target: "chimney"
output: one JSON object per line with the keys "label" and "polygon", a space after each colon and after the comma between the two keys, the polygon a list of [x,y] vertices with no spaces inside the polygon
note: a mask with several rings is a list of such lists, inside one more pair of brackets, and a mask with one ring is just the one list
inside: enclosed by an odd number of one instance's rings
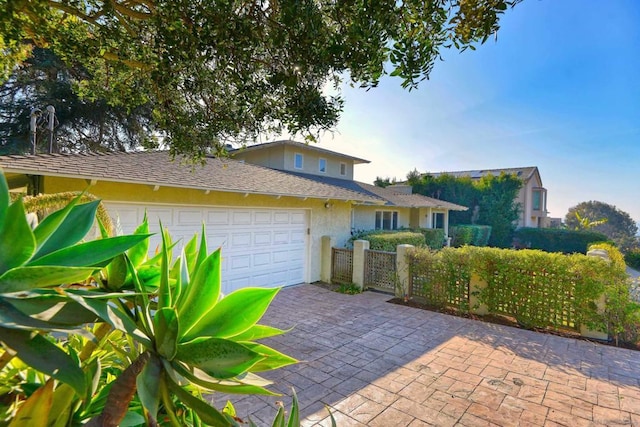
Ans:
{"label": "chimney", "polygon": [[402,194],[411,195],[412,193],[412,187],[411,185],[403,184],[395,184],[385,187],[388,189],[392,190],[397,193]]}

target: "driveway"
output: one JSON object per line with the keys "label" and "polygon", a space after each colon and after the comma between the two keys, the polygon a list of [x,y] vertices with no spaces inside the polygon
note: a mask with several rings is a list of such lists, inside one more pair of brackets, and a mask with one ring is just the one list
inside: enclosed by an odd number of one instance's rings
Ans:
{"label": "driveway", "polygon": [[280,397],[249,396],[216,394],[212,398],[216,407],[222,407],[228,398],[232,401],[240,417],[250,416],[259,426],[270,424],[276,412],[276,401],[283,401],[289,409],[291,388],[295,387],[300,403],[303,426],[329,425],[325,405],[329,406],[339,426],[521,426],[640,426],[640,353],[593,343],[460,318],[387,303],[388,295],[370,292],[352,296],[335,293],[313,285],[303,285],[282,289],[261,323],[283,328],[295,327],[290,333],[264,341],[276,349],[300,359],[302,363],[263,375],[274,382],[271,389],[284,395]]}

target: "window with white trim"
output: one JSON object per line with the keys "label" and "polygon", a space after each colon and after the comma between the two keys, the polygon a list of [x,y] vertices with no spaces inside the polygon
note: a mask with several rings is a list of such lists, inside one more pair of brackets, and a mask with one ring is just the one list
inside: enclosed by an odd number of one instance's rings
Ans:
{"label": "window with white trim", "polygon": [[375,211],[375,229],[380,230],[394,230],[398,229],[398,211]]}
{"label": "window with white trim", "polygon": [[347,167],[346,163],[340,163],[340,175],[345,176],[346,176],[347,172]]}
{"label": "window with white trim", "polygon": [[294,156],[294,168],[297,169],[303,169],[303,155],[300,153],[295,153]]}
{"label": "window with white trim", "polygon": [[320,158],[319,161],[319,172],[322,173],[326,173],[327,166],[327,162],[326,159],[322,158]]}
{"label": "window with white trim", "polygon": [[443,229],[444,227],[444,215],[446,214],[442,213],[435,212],[433,213],[432,214],[432,228],[438,228]]}

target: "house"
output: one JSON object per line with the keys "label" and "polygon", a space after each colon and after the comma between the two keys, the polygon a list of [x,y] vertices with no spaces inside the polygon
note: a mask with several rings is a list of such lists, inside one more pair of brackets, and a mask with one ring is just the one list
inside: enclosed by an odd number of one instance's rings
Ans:
{"label": "house", "polygon": [[429,173],[427,174],[436,177],[447,174],[457,177],[469,177],[472,179],[479,179],[484,176],[491,175],[498,176],[502,173],[515,175],[523,181],[523,185],[520,190],[516,201],[520,204],[520,215],[517,226],[522,227],[546,228],[550,226],[550,223],[547,210],[547,191],[543,186],[538,168],[534,166],[529,167],[498,169],[477,170],[461,171],[451,171],[435,173]]}
{"label": "house", "polygon": [[[203,164],[184,164],[178,159],[173,161],[167,152],[154,151],[127,153],[79,154],[42,154],[30,156],[0,156],[0,166],[13,190],[29,190],[32,194],[87,190],[101,198],[123,232],[132,232],[147,212],[152,232],[159,232],[159,219],[176,240],[188,241],[205,224],[209,248],[222,247],[222,290],[227,293],[246,286],[281,286],[321,280],[321,236],[332,236],[337,245],[346,245],[353,229],[396,228],[413,224],[430,226],[429,215],[435,211],[448,216],[448,209],[465,209],[459,206],[427,198],[380,189],[353,181],[353,166],[365,160],[289,141],[265,146],[261,149],[284,148],[280,166],[274,153],[266,153],[274,163],[263,166],[236,155],[236,159],[206,158]],[[296,152],[302,155],[303,167],[316,156],[316,164],[326,175],[288,171],[284,168],[296,169]],[[242,154],[254,152],[258,163],[260,149],[245,149]],[[152,248],[160,243],[160,237],[156,235],[151,238]],[[331,182],[331,174],[337,176],[341,185]],[[289,159],[285,158],[290,147],[295,147]]]}

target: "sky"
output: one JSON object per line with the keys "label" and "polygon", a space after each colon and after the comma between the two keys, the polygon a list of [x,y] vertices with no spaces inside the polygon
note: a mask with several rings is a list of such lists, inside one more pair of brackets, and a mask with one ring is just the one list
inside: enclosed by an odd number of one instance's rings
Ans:
{"label": "sky", "polygon": [[345,108],[337,129],[320,137],[320,147],[368,159],[371,164],[355,166],[355,179],[371,183],[377,176],[404,179],[409,171],[431,172],[537,166],[548,195],[548,210],[551,217],[564,217],[569,208],[583,201],[596,200],[615,205],[640,222],[640,24],[640,0],[525,0],[503,16],[497,40],[491,40],[474,51],[443,51],[444,61],[437,63],[429,79],[411,92],[401,88],[399,79],[388,77],[376,88],[369,91],[344,87]]}

